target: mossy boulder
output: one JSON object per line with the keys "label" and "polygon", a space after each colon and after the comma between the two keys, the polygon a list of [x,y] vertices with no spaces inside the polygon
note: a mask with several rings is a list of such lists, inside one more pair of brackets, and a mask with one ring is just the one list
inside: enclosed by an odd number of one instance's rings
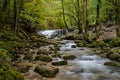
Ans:
{"label": "mossy boulder", "polygon": [[113,62],[108,62],[104,63],[104,65],[111,66],[120,67],[120,62],[112,61]]}
{"label": "mossy boulder", "polygon": [[77,46],[80,47],[84,47],[85,45],[83,41],[76,41]]}
{"label": "mossy boulder", "polygon": [[60,49],[60,47],[59,46],[55,46],[55,50],[53,51],[59,51]]}
{"label": "mossy boulder", "polygon": [[67,61],[60,61],[56,62],[52,62],[52,65],[56,66],[67,65]]}
{"label": "mossy boulder", "polygon": [[61,54],[56,53],[50,56],[54,57],[58,57],[61,58]]}
{"label": "mossy boulder", "polygon": [[73,60],[77,57],[74,55],[66,55],[68,56],[63,56],[63,59],[66,60]]}
{"label": "mossy boulder", "polygon": [[48,69],[41,67],[37,66],[34,71],[41,75],[42,77],[51,78],[55,77],[56,75],[59,71],[60,70],[56,68],[54,69]]}
{"label": "mossy boulder", "polygon": [[25,55],[23,59],[26,60],[31,60],[29,61],[33,60],[33,55]]}
{"label": "mossy boulder", "polygon": [[30,66],[26,66],[26,67],[19,68],[19,70],[18,71],[22,73],[25,73],[29,71]]}
{"label": "mossy boulder", "polygon": [[35,57],[35,60],[37,60],[45,62],[51,62],[52,60],[52,58],[46,55],[39,55]]}
{"label": "mossy boulder", "polygon": [[114,47],[119,47],[120,45],[120,37],[115,37],[117,38],[113,38],[112,42],[111,40],[111,45]]}
{"label": "mossy boulder", "polygon": [[13,54],[12,57],[12,61],[18,60],[19,57],[20,59],[20,54]]}
{"label": "mossy boulder", "polygon": [[96,34],[94,32],[90,37],[91,42],[92,41],[96,41],[98,39]]}
{"label": "mossy boulder", "polygon": [[120,55],[120,47],[115,47],[113,48],[112,48],[108,50],[108,53],[112,54],[115,53],[119,53]]}
{"label": "mossy boulder", "polygon": [[102,41],[96,41],[92,43],[91,47],[105,47],[106,45],[106,43]]}
{"label": "mossy boulder", "polygon": [[108,57],[109,59],[114,60],[118,60],[120,58],[120,54],[116,53],[112,54],[111,53]]}
{"label": "mossy boulder", "polygon": [[46,49],[39,49],[37,52],[38,56],[40,54],[48,55],[46,54],[48,53]]}

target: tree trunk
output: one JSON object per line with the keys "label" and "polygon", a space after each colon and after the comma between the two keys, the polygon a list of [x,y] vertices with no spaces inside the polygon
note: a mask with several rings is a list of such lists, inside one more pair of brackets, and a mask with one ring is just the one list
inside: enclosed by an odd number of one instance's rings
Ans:
{"label": "tree trunk", "polygon": [[77,10],[76,8],[77,12],[76,10],[77,14],[77,26],[80,34],[81,33],[82,33],[81,23],[80,18],[80,2],[81,1],[77,0]]}
{"label": "tree trunk", "polygon": [[115,13],[116,25],[117,26],[116,29],[116,33],[119,38],[120,36],[120,11],[119,4],[119,0],[115,0]]}
{"label": "tree trunk", "polygon": [[62,10],[63,20],[66,27],[69,32],[69,28],[66,21],[65,16],[64,8],[64,4],[63,0],[61,0],[62,4]]}
{"label": "tree trunk", "polygon": [[87,30],[88,24],[88,15],[87,4],[87,0],[83,0],[83,16],[82,14],[83,18],[82,17],[83,21],[83,25],[82,23],[83,28],[82,26],[83,29],[81,30],[83,30],[84,40],[89,41],[88,32],[88,28]]}
{"label": "tree trunk", "polygon": [[19,30],[19,19],[21,8],[21,2],[23,1],[19,0],[14,0],[14,30],[16,34]]}
{"label": "tree trunk", "polygon": [[[100,12],[100,8],[101,0],[98,0],[97,4],[97,8],[96,13],[97,14],[96,17],[96,25],[95,30],[97,38],[99,38],[99,32],[101,29],[101,25],[100,27],[99,25],[100,21],[99,22],[100,17],[99,19]],[[98,26],[99,28],[99,31],[98,30]]]}

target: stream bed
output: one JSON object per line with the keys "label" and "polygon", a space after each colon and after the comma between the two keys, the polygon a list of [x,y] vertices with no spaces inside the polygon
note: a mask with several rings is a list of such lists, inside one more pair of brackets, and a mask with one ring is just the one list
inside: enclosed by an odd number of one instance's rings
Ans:
{"label": "stream bed", "polygon": [[[69,55],[71,54],[76,56],[76,59],[72,60],[68,60],[68,65],[63,66],[59,66],[57,67],[61,70],[60,71],[56,76],[55,78],[49,79],[47,80],[120,80],[120,69],[119,67],[115,67],[105,66],[104,63],[106,62],[110,62],[110,60],[106,58],[102,58],[96,55],[94,55],[92,50],[88,48],[84,47],[78,47],[73,40],[62,40],[60,46],[61,46],[60,49],[59,53],[62,53],[64,55]],[[50,36],[55,34],[56,35],[63,35],[63,33],[58,32],[60,33],[54,34],[57,32],[53,31],[47,31],[50,33],[44,32],[40,32],[43,34],[47,35],[47,38],[50,38]],[[62,58],[58,58],[57,60],[56,58],[56,61],[63,60]],[[73,48],[72,47],[72,46],[77,46]]]}

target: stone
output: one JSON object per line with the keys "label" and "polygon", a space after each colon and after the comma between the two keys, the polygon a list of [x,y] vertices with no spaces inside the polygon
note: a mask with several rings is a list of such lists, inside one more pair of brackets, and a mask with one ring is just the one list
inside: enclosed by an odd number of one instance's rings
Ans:
{"label": "stone", "polygon": [[42,77],[51,78],[55,77],[56,75],[59,71],[60,70],[56,68],[52,69],[48,69],[41,67],[37,66],[34,71],[41,75]]}
{"label": "stone", "polygon": [[120,62],[112,61],[113,62],[108,62],[104,63],[104,65],[111,66],[120,67]]}
{"label": "stone", "polygon": [[26,60],[31,60],[29,61],[33,60],[33,55],[25,55],[23,59]]}
{"label": "stone", "polygon": [[114,60],[118,60],[120,58],[120,54],[116,53],[112,53],[114,54],[110,54],[108,57],[109,59]]}
{"label": "stone", "polygon": [[35,60],[37,60],[45,62],[51,62],[52,60],[52,58],[46,55],[39,55],[35,57]]}
{"label": "stone", "polygon": [[78,47],[75,45],[70,46],[73,48],[74,48]]}
{"label": "stone", "polygon": [[52,62],[52,65],[56,66],[67,65],[67,61],[60,61],[56,62]]}
{"label": "stone", "polygon": [[68,56],[63,56],[63,59],[66,60],[73,60],[77,57],[74,55],[66,55]]}

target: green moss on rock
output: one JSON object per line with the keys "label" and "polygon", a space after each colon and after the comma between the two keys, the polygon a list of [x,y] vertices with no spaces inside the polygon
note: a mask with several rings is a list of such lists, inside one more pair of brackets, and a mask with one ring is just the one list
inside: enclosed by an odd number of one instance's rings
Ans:
{"label": "green moss on rock", "polygon": [[119,47],[120,45],[120,37],[118,37],[114,38],[111,42],[111,45],[115,47]]}
{"label": "green moss on rock", "polygon": [[111,66],[120,67],[120,62],[112,61],[113,62],[108,62],[104,63],[104,65]]}
{"label": "green moss on rock", "polygon": [[120,58],[120,54],[116,53],[109,55],[109,57],[108,58],[112,60],[118,60]]}
{"label": "green moss on rock", "polygon": [[51,78],[55,77],[56,75],[59,71],[60,70],[56,68],[54,69],[50,69],[42,68],[38,66],[35,68],[35,72],[36,72],[42,76],[42,77]]}
{"label": "green moss on rock", "polygon": [[46,55],[39,55],[35,57],[35,61],[36,60],[47,62],[51,62],[52,60],[52,58]]}
{"label": "green moss on rock", "polygon": [[31,60],[29,61],[33,60],[33,56],[31,55],[24,55],[26,56],[22,59],[27,60]]}
{"label": "green moss on rock", "polygon": [[63,59],[66,60],[73,60],[77,57],[74,55],[69,55],[67,56],[63,56]]}
{"label": "green moss on rock", "polygon": [[56,62],[52,62],[52,65],[56,66],[67,65],[67,61],[60,61]]}

